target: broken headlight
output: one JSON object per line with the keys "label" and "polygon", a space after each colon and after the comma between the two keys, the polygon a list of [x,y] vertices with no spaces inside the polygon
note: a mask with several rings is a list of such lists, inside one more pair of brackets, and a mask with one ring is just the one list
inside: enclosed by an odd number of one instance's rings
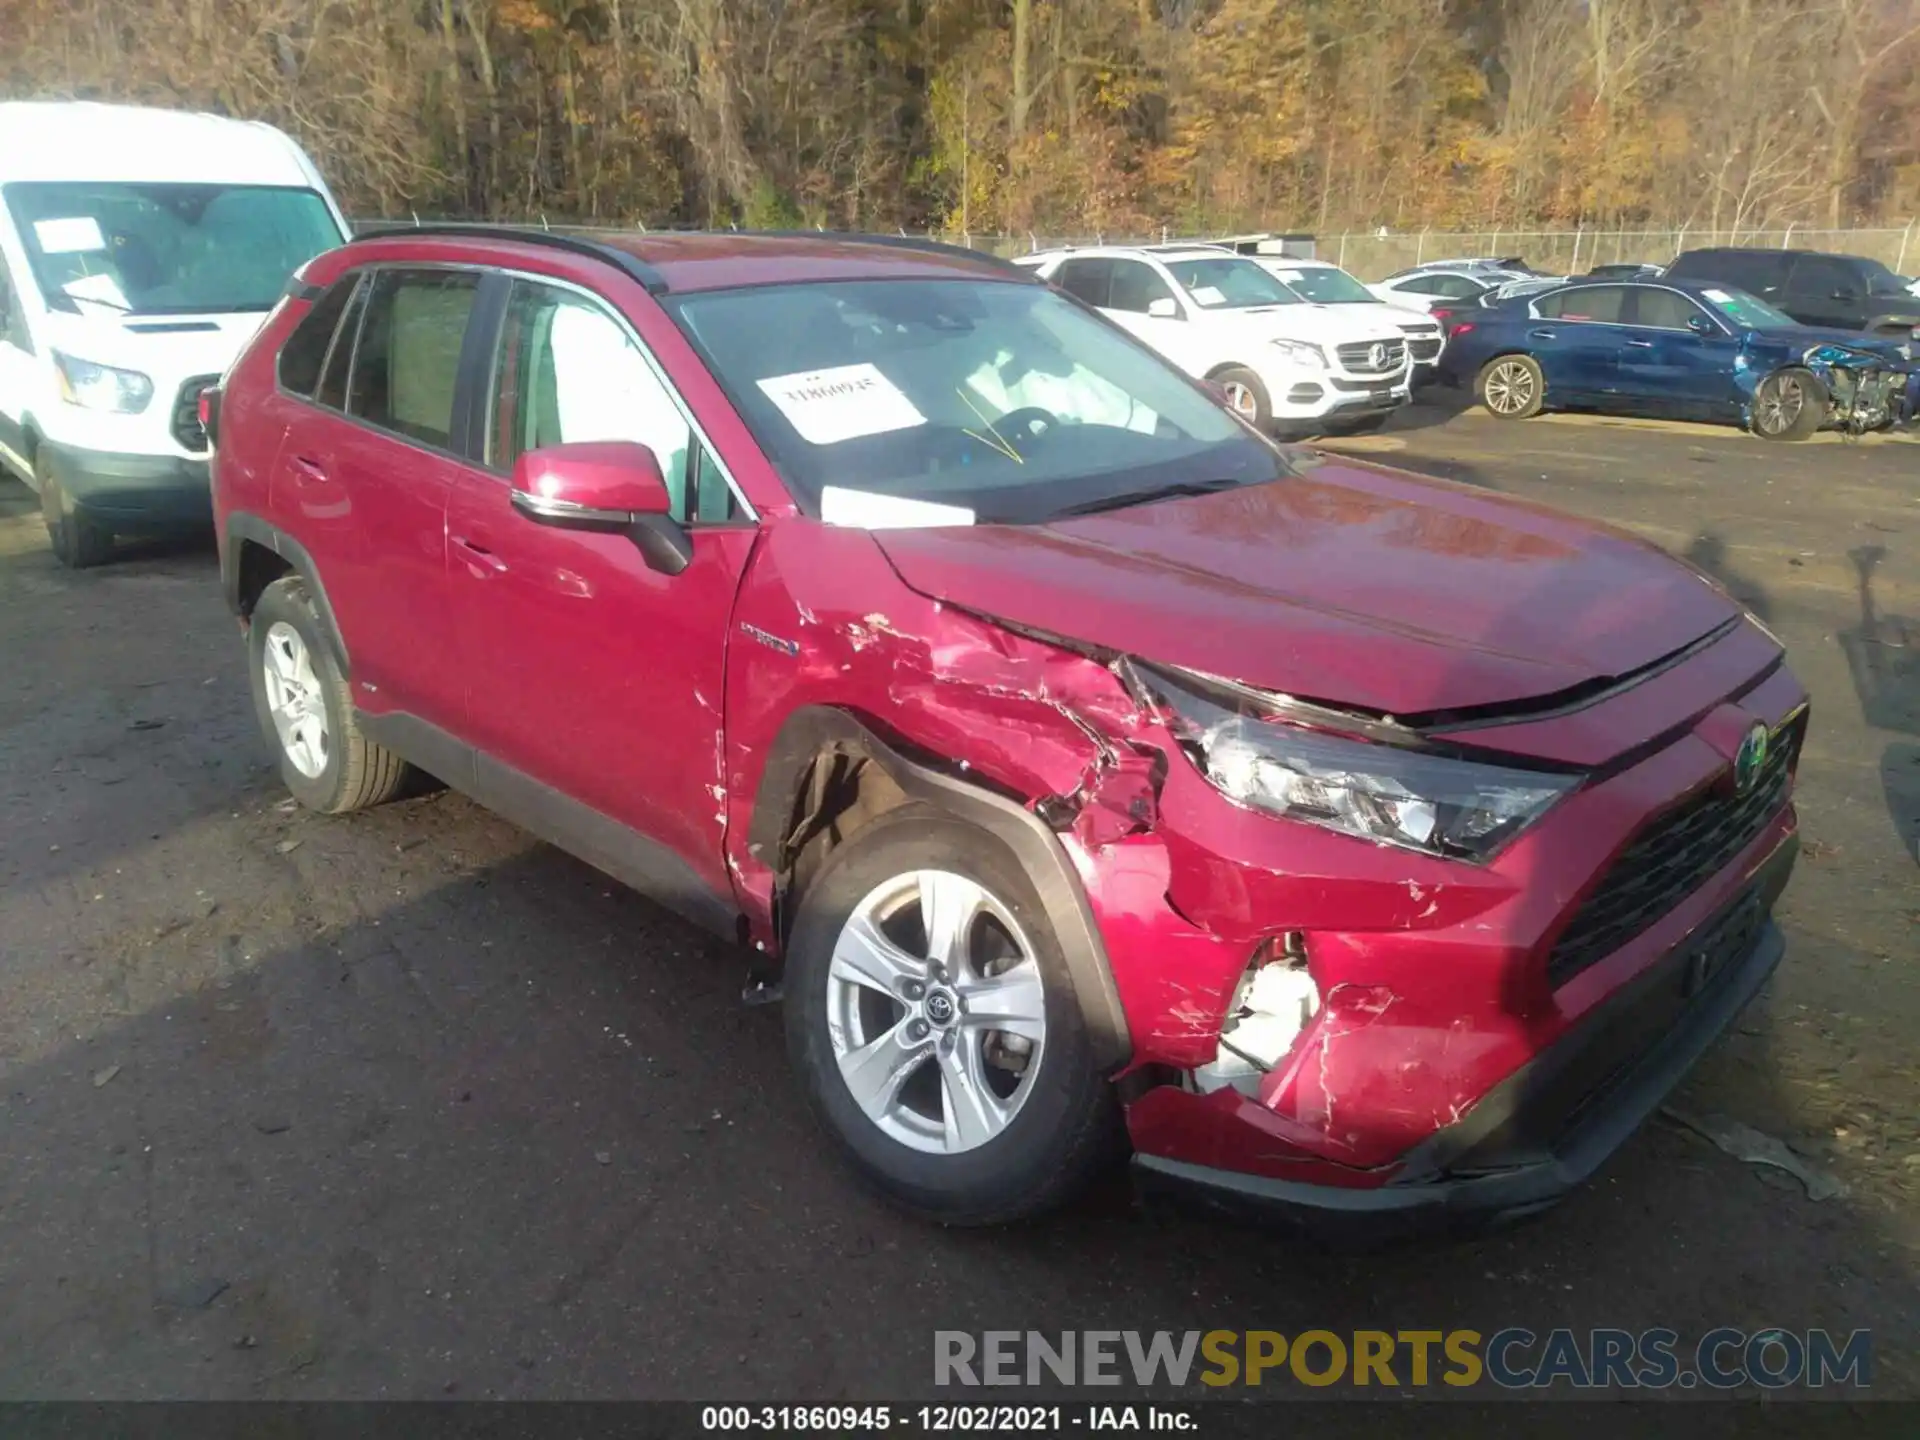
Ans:
{"label": "broken headlight", "polygon": [[1443,857],[1484,860],[1578,785],[1578,775],[1523,770],[1345,736],[1234,708],[1157,677],[1153,687],[1173,713],[1181,741],[1205,776],[1229,797],[1245,805],[1361,838]]}

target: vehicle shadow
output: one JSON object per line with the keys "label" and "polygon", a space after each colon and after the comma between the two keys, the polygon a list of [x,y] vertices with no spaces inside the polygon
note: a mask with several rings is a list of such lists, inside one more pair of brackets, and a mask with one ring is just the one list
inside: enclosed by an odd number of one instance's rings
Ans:
{"label": "vehicle shadow", "polygon": [[[453,798],[309,825],[302,855],[240,859],[247,887],[272,864],[307,865],[357,896],[351,912],[239,906],[126,954],[84,947],[62,969],[136,965],[169,992],[117,1023],[15,1055],[3,1072],[8,1227],[33,1241],[0,1251],[0,1396],[841,1399],[871,1396],[955,1398],[933,1388],[933,1330],[1040,1330],[1366,1329],[1672,1325],[1689,1338],[1758,1309],[1781,1325],[1878,1326],[1913,1311],[1903,1270],[1856,1260],[1885,1251],[1865,1214],[1774,1190],[1688,1137],[1657,1127],[1558,1212],[1495,1238],[1354,1256],[1176,1213],[1138,1214],[1119,1176],[1067,1214],[1013,1231],[953,1232],[906,1219],[855,1184],[807,1112],[786,1065],[778,1010],[740,1004],[745,957],[541,844],[395,898],[392,839]],[[1817,1314],[1780,1301],[1827,1296]]]}
{"label": "vehicle shadow", "polygon": [[[1848,552],[1856,572],[1860,624],[1837,635],[1867,725],[1907,736],[1920,737],[1920,623],[1907,617],[1882,613],[1876,601],[1873,581],[1886,557],[1885,547],[1874,543]],[[1888,811],[1905,852],[1920,864],[1920,744],[1895,740],[1881,756],[1881,778]]]}
{"label": "vehicle shadow", "polygon": [[1727,547],[1720,535],[1712,531],[1704,531],[1696,536],[1681,554],[1683,558],[1718,581],[1730,593],[1764,622],[1772,621],[1773,615],[1771,602],[1765,587],[1758,581],[1732,567],[1727,560]]}

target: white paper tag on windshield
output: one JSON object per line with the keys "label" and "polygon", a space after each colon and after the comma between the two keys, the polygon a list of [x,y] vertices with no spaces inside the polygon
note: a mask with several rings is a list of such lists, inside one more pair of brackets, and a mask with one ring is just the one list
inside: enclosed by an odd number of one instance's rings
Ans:
{"label": "white paper tag on windshield", "polygon": [[820,505],[822,521],[832,525],[869,530],[969,526],[976,521],[972,509],[905,497],[883,495],[832,486],[822,488]]}
{"label": "white paper tag on windshield", "polygon": [[1279,270],[1276,275],[1284,282],[1290,284],[1299,282],[1304,278],[1302,271],[1296,270]]}
{"label": "white paper tag on windshield", "polygon": [[1205,306],[1218,305],[1224,301],[1224,293],[1216,287],[1210,286],[1203,286],[1194,289],[1190,292],[1196,303]]}
{"label": "white paper tag on windshield", "polygon": [[756,383],[808,443],[822,445],[919,426],[927,421],[908,398],[870,362],[761,379]]}
{"label": "white paper tag on windshield", "polygon": [[42,252],[48,255],[102,251],[107,248],[105,238],[96,219],[89,216],[41,220],[34,223],[35,238]]}
{"label": "white paper tag on windshield", "polygon": [[1715,289],[1706,289],[1701,292],[1710,300],[1717,304],[1726,304],[1731,302],[1731,296],[1726,292]]}

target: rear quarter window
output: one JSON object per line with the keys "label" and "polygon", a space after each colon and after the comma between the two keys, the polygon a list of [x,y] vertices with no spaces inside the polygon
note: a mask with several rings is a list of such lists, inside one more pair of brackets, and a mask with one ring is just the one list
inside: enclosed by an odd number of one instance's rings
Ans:
{"label": "rear quarter window", "polygon": [[479,280],[469,272],[381,271],[373,278],[351,370],[347,400],[347,413],[405,438],[439,448],[449,448],[460,355]]}
{"label": "rear quarter window", "polygon": [[328,351],[358,279],[357,274],[351,274],[337,281],[321,295],[289,335],[279,352],[277,373],[280,386],[295,396],[311,397],[317,389]]}

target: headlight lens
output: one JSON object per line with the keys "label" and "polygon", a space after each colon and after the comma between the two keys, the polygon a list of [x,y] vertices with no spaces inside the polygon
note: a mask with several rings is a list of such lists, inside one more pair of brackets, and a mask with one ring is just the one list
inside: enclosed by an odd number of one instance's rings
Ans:
{"label": "headlight lens", "polygon": [[61,396],[66,402],[86,408],[117,413],[134,414],[144,410],[153,396],[153,383],[147,375],[76,358],[55,351],[52,355],[59,381]]}
{"label": "headlight lens", "polygon": [[1580,783],[1580,776],[1515,769],[1346,737],[1231,708],[1155,675],[1151,684],[1173,713],[1177,731],[1198,767],[1219,790],[1240,803],[1361,838],[1451,858],[1485,860]]}
{"label": "headlight lens", "polygon": [[1309,343],[1286,339],[1276,339],[1271,342],[1276,349],[1280,350],[1285,358],[1295,363],[1314,368],[1324,369],[1326,365],[1325,353],[1317,346]]}

